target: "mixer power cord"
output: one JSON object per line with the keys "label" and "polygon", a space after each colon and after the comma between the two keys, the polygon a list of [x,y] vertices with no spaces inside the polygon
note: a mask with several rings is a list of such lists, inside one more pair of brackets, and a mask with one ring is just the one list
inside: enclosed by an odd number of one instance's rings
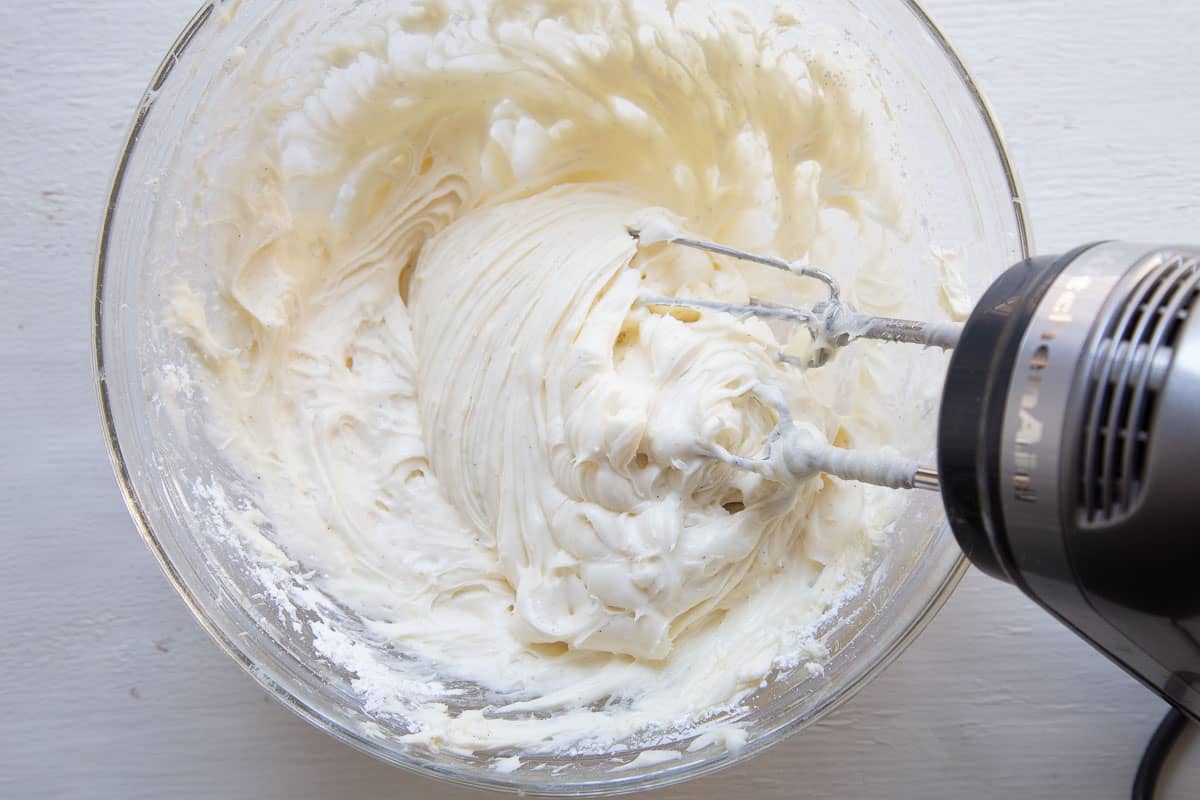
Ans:
{"label": "mixer power cord", "polygon": [[1157,786],[1163,766],[1173,747],[1188,724],[1188,718],[1177,708],[1172,707],[1166,714],[1154,732],[1145,750],[1137,771],[1132,788],[1132,800],[1154,800]]}

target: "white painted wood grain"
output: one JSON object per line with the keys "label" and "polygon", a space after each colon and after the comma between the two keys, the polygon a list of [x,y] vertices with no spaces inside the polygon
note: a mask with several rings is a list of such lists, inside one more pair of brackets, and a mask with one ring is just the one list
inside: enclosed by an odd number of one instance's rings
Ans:
{"label": "white painted wood grain", "polygon": [[[477,793],[444,788],[379,764],[328,739],[267,698],[195,626],[135,534],[109,474],[93,404],[88,341],[89,295],[96,224],[113,160],[137,97],[161,54],[192,10],[195,0],[52,0],[36,3],[0,2],[0,452],[0,634],[0,797],[218,798],[469,798]],[[1163,706],[1012,591],[973,573],[919,642],[901,660],[833,717],[750,764],[657,797],[858,798],[1125,797],[1137,757]],[[1102,237],[1200,241],[1200,78],[1195,55],[1200,3],[1184,0],[1020,0],[930,0],[928,6],[974,69],[1008,134],[1044,251]],[[1200,745],[1193,734],[1173,766],[1166,793],[1171,799],[1200,797]]]}

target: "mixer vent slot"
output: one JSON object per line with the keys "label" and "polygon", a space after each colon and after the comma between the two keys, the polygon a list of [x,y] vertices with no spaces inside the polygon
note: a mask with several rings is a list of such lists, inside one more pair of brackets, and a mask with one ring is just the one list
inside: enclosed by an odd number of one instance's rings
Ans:
{"label": "mixer vent slot", "polygon": [[1112,311],[1111,317],[1096,346],[1084,409],[1086,417],[1080,467],[1080,523],[1086,526],[1106,525],[1120,519],[1133,509],[1141,491],[1156,406],[1182,325],[1190,313],[1200,313],[1200,260],[1164,252],[1157,265],[1143,273],[1121,304]]}

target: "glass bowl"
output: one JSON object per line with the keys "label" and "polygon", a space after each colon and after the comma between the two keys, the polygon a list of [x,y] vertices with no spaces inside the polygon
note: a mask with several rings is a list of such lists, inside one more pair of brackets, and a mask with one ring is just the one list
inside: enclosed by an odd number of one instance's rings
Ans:
{"label": "glass bowl", "polygon": [[[319,657],[305,619],[285,619],[272,604],[269,582],[240,549],[211,534],[213,487],[238,497],[237,475],[192,419],[186,392],[164,399],[161,381],[149,381],[168,347],[154,322],[164,305],[154,276],[174,262],[161,256],[170,237],[171,167],[177,149],[198,120],[205,88],[220,75],[226,61],[284,0],[243,0],[205,4],[170,49],[141,102],[111,188],[99,247],[94,314],[94,340],[99,400],[113,465],[128,507],[146,542],[201,624],[262,686],[306,720],[347,744],[392,764],[457,783],[544,795],[609,795],[665,786],[741,762],[826,715],[853,694],[904,650],[943,604],[966,568],[934,496],[914,496],[868,583],[821,632],[830,654],[822,676],[799,670],[777,674],[742,704],[746,745],[732,752],[715,745],[688,750],[688,738],[666,746],[681,751],[675,760],[646,759],[632,765],[637,747],[585,758],[529,758],[507,775],[488,767],[487,759],[402,745],[403,724],[370,712],[352,687],[355,676]],[[794,6],[810,35],[844,43],[867,56],[855,62],[887,100],[891,146],[919,200],[930,241],[951,243],[966,266],[968,289],[977,297],[993,276],[1030,253],[1030,241],[1018,185],[995,123],[973,80],[936,26],[916,3],[892,0],[807,0]],[[927,423],[937,414],[935,387],[914,412]],[[317,15],[332,15],[356,2],[313,2]]]}

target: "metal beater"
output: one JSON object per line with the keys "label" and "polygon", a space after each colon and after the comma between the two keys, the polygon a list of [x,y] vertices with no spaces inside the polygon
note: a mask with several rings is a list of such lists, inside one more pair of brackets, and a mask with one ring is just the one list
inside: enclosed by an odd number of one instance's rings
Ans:
{"label": "metal beater", "polygon": [[[639,301],[649,307],[681,308],[729,314],[741,320],[752,317],[806,326],[816,344],[809,359],[802,359],[780,352],[775,356],[782,362],[804,367],[821,367],[827,363],[835,351],[858,339],[915,344],[949,350],[956,346],[964,328],[960,323],[918,321],[869,315],[854,311],[842,299],[839,283],[826,271],[806,264],[753,253],[678,233],[655,240],[770,267],[824,283],[829,295],[811,308],[781,305],[754,298],[746,305],[644,294]],[[864,453],[834,446],[796,426],[785,398],[774,388],[761,385],[754,394],[775,411],[779,422],[761,455],[751,458],[735,455],[719,445],[713,445],[711,456],[733,466],[780,479],[796,479],[823,472],[842,478],[891,488],[939,490],[940,486],[936,470],[893,455]],[[641,230],[631,227],[629,233],[640,240]]]}

